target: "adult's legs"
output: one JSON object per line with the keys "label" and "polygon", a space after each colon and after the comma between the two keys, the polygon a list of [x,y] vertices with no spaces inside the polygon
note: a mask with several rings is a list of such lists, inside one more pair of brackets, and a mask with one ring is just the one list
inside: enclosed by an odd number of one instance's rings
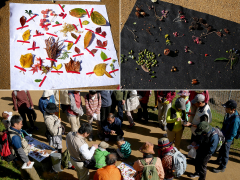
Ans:
{"label": "adult's legs", "polygon": [[30,169],[23,169],[21,168],[24,163],[23,162],[23,161],[18,160],[16,161],[15,161],[21,172],[21,175],[23,179],[39,180],[40,180],[40,178],[35,169],[34,166]]}
{"label": "adult's legs", "polygon": [[141,103],[141,104],[143,111],[143,118],[146,120],[144,121],[148,121],[148,116],[147,103]]}
{"label": "adult's legs", "polygon": [[163,120],[162,118],[163,121],[162,123],[165,127],[167,124],[167,122],[166,121],[168,109],[171,107],[171,103],[167,104],[164,104],[163,107]]}
{"label": "adult's legs", "polygon": [[181,131],[176,132],[175,137],[175,147],[179,150],[180,150],[180,146],[183,132],[183,129],[179,130]]}
{"label": "adult's legs", "polygon": [[125,111],[129,122],[130,124],[134,123],[132,115],[132,112],[131,114],[132,111]]}
{"label": "adult's legs", "polygon": [[28,127],[26,119],[26,109],[18,109],[18,111],[23,120],[23,129],[26,130],[28,129]]}
{"label": "adult's legs", "polygon": [[154,108],[157,108],[158,106],[158,100],[157,95],[157,91],[154,91],[155,100],[155,104]]}
{"label": "adult's legs", "polygon": [[100,113],[101,119],[101,124],[103,125],[107,122],[107,118],[111,110],[111,106],[107,107],[101,107]]}
{"label": "adult's legs", "polygon": [[78,117],[74,116],[69,116],[67,117],[69,122],[71,126],[71,131],[73,132],[77,132],[80,126],[80,118],[77,116]]}
{"label": "adult's legs", "polygon": [[206,156],[202,157],[200,162],[199,169],[199,180],[205,180],[206,178],[207,168],[207,164],[209,160],[211,157],[211,155],[204,155]]}
{"label": "adult's legs", "polygon": [[84,163],[82,162],[77,162],[73,160],[72,159],[71,157],[70,160],[72,164],[75,168],[77,172],[78,179],[81,180],[88,180],[89,178],[89,169],[88,169],[84,167]]}
{"label": "adult's legs", "polygon": [[[167,133],[169,141],[170,142],[174,142],[176,136],[176,132],[168,130],[167,129]],[[175,146],[176,146],[176,145],[175,144]]]}
{"label": "adult's legs", "polygon": [[34,128],[34,124],[33,120],[32,115],[31,116],[32,110],[31,109],[27,109],[26,112],[28,118],[30,123],[31,127]]}
{"label": "adult's legs", "polygon": [[232,141],[228,142],[227,142],[223,144],[219,152],[219,153],[218,161],[222,161],[221,162],[219,169],[225,169],[229,159],[229,153],[230,147],[232,143]]}
{"label": "adult's legs", "polygon": [[123,108],[122,101],[117,101],[118,111],[118,116],[123,123]]}
{"label": "adult's legs", "polygon": [[160,126],[164,125],[162,124],[163,120],[163,112],[164,108],[163,110],[163,104],[162,103],[158,103],[158,121]]}

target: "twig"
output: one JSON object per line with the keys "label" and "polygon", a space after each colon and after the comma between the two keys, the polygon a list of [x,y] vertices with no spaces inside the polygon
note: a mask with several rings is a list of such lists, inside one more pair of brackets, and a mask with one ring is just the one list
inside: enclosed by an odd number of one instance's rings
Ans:
{"label": "twig", "polygon": [[136,36],[134,32],[127,27],[127,28],[134,36],[134,41],[139,42],[137,40],[138,36]]}

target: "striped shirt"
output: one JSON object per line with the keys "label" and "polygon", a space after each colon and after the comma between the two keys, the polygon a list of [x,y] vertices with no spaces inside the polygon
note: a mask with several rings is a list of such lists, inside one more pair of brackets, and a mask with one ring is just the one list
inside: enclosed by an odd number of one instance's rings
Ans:
{"label": "striped shirt", "polygon": [[125,141],[125,143],[121,145],[120,150],[120,151],[124,156],[124,158],[128,158],[130,156],[131,152],[131,146],[130,148],[131,144],[129,142]]}
{"label": "striped shirt", "polygon": [[85,98],[86,114],[90,116],[93,116],[94,113],[99,114],[100,114],[101,102],[101,94],[99,93],[98,92],[99,96],[99,101],[98,98],[97,92],[94,96],[96,97],[93,99],[92,100],[92,95],[89,94],[89,99],[88,101],[87,96],[86,94]]}

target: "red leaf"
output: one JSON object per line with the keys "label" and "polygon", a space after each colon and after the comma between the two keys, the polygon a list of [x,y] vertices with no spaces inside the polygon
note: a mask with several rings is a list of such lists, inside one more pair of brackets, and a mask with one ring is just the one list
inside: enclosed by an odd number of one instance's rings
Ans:
{"label": "red leaf", "polygon": [[107,45],[107,40],[103,42],[103,47],[106,47]]}
{"label": "red leaf", "polygon": [[97,33],[101,33],[101,27],[97,27],[99,28],[95,28],[97,29],[95,30]]}
{"label": "red leaf", "polygon": [[103,45],[101,41],[97,39],[97,46],[102,47],[103,47]]}
{"label": "red leaf", "polygon": [[102,33],[103,36],[106,36],[106,32],[104,30]]}
{"label": "red leaf", "polygon": [[21,26],[24,26],[26,22],[26,19],[23,15],[20,19]]}
{"label": "red leaf", "polygon": [[40,65],[34,65],[30,71],[33,71],[33,75],[35,72],[38,72],[39,66]]}
{"label": "red leaf", "polygon": [[77,47],[75,47],[75,52],[78,54],[80,54],[80,49]]}
{"label": "red leaf", "polygon": [[94,55],[98,50],[97,49],[92,49],[91,51]]}

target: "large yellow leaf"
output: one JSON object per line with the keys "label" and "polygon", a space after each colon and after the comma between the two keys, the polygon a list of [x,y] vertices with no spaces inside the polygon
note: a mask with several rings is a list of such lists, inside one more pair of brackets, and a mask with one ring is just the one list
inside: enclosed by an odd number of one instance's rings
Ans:
{"label": "large yellow leaf", "polygon": [[95,65],[93,72],[98,76],[103,76],[104,74],[108,76],[109,78],[113,78],[112,77],[106,70],[106,68],[107,64],[103,63],[102,63]]}
{"label": "large yellow leaf", "polygon": [[90,31],[88,31],[85,36],[84,39],[84,49],[88,47],[90,42],[92,38],[92,32]]}
{"label": "large yellow leaf", "polygon": [[21,55],[20,62],[21,66],[24,68],[28,68],[32,66],[33,62],[33,55],[31,53],[27,53],[29,54]]}
{"label": "large yellow leaf", "polygon": [[22,36],[23,40],[25,41],[29,40],[30,36],[30,30],[29,29],[25,31]]}

